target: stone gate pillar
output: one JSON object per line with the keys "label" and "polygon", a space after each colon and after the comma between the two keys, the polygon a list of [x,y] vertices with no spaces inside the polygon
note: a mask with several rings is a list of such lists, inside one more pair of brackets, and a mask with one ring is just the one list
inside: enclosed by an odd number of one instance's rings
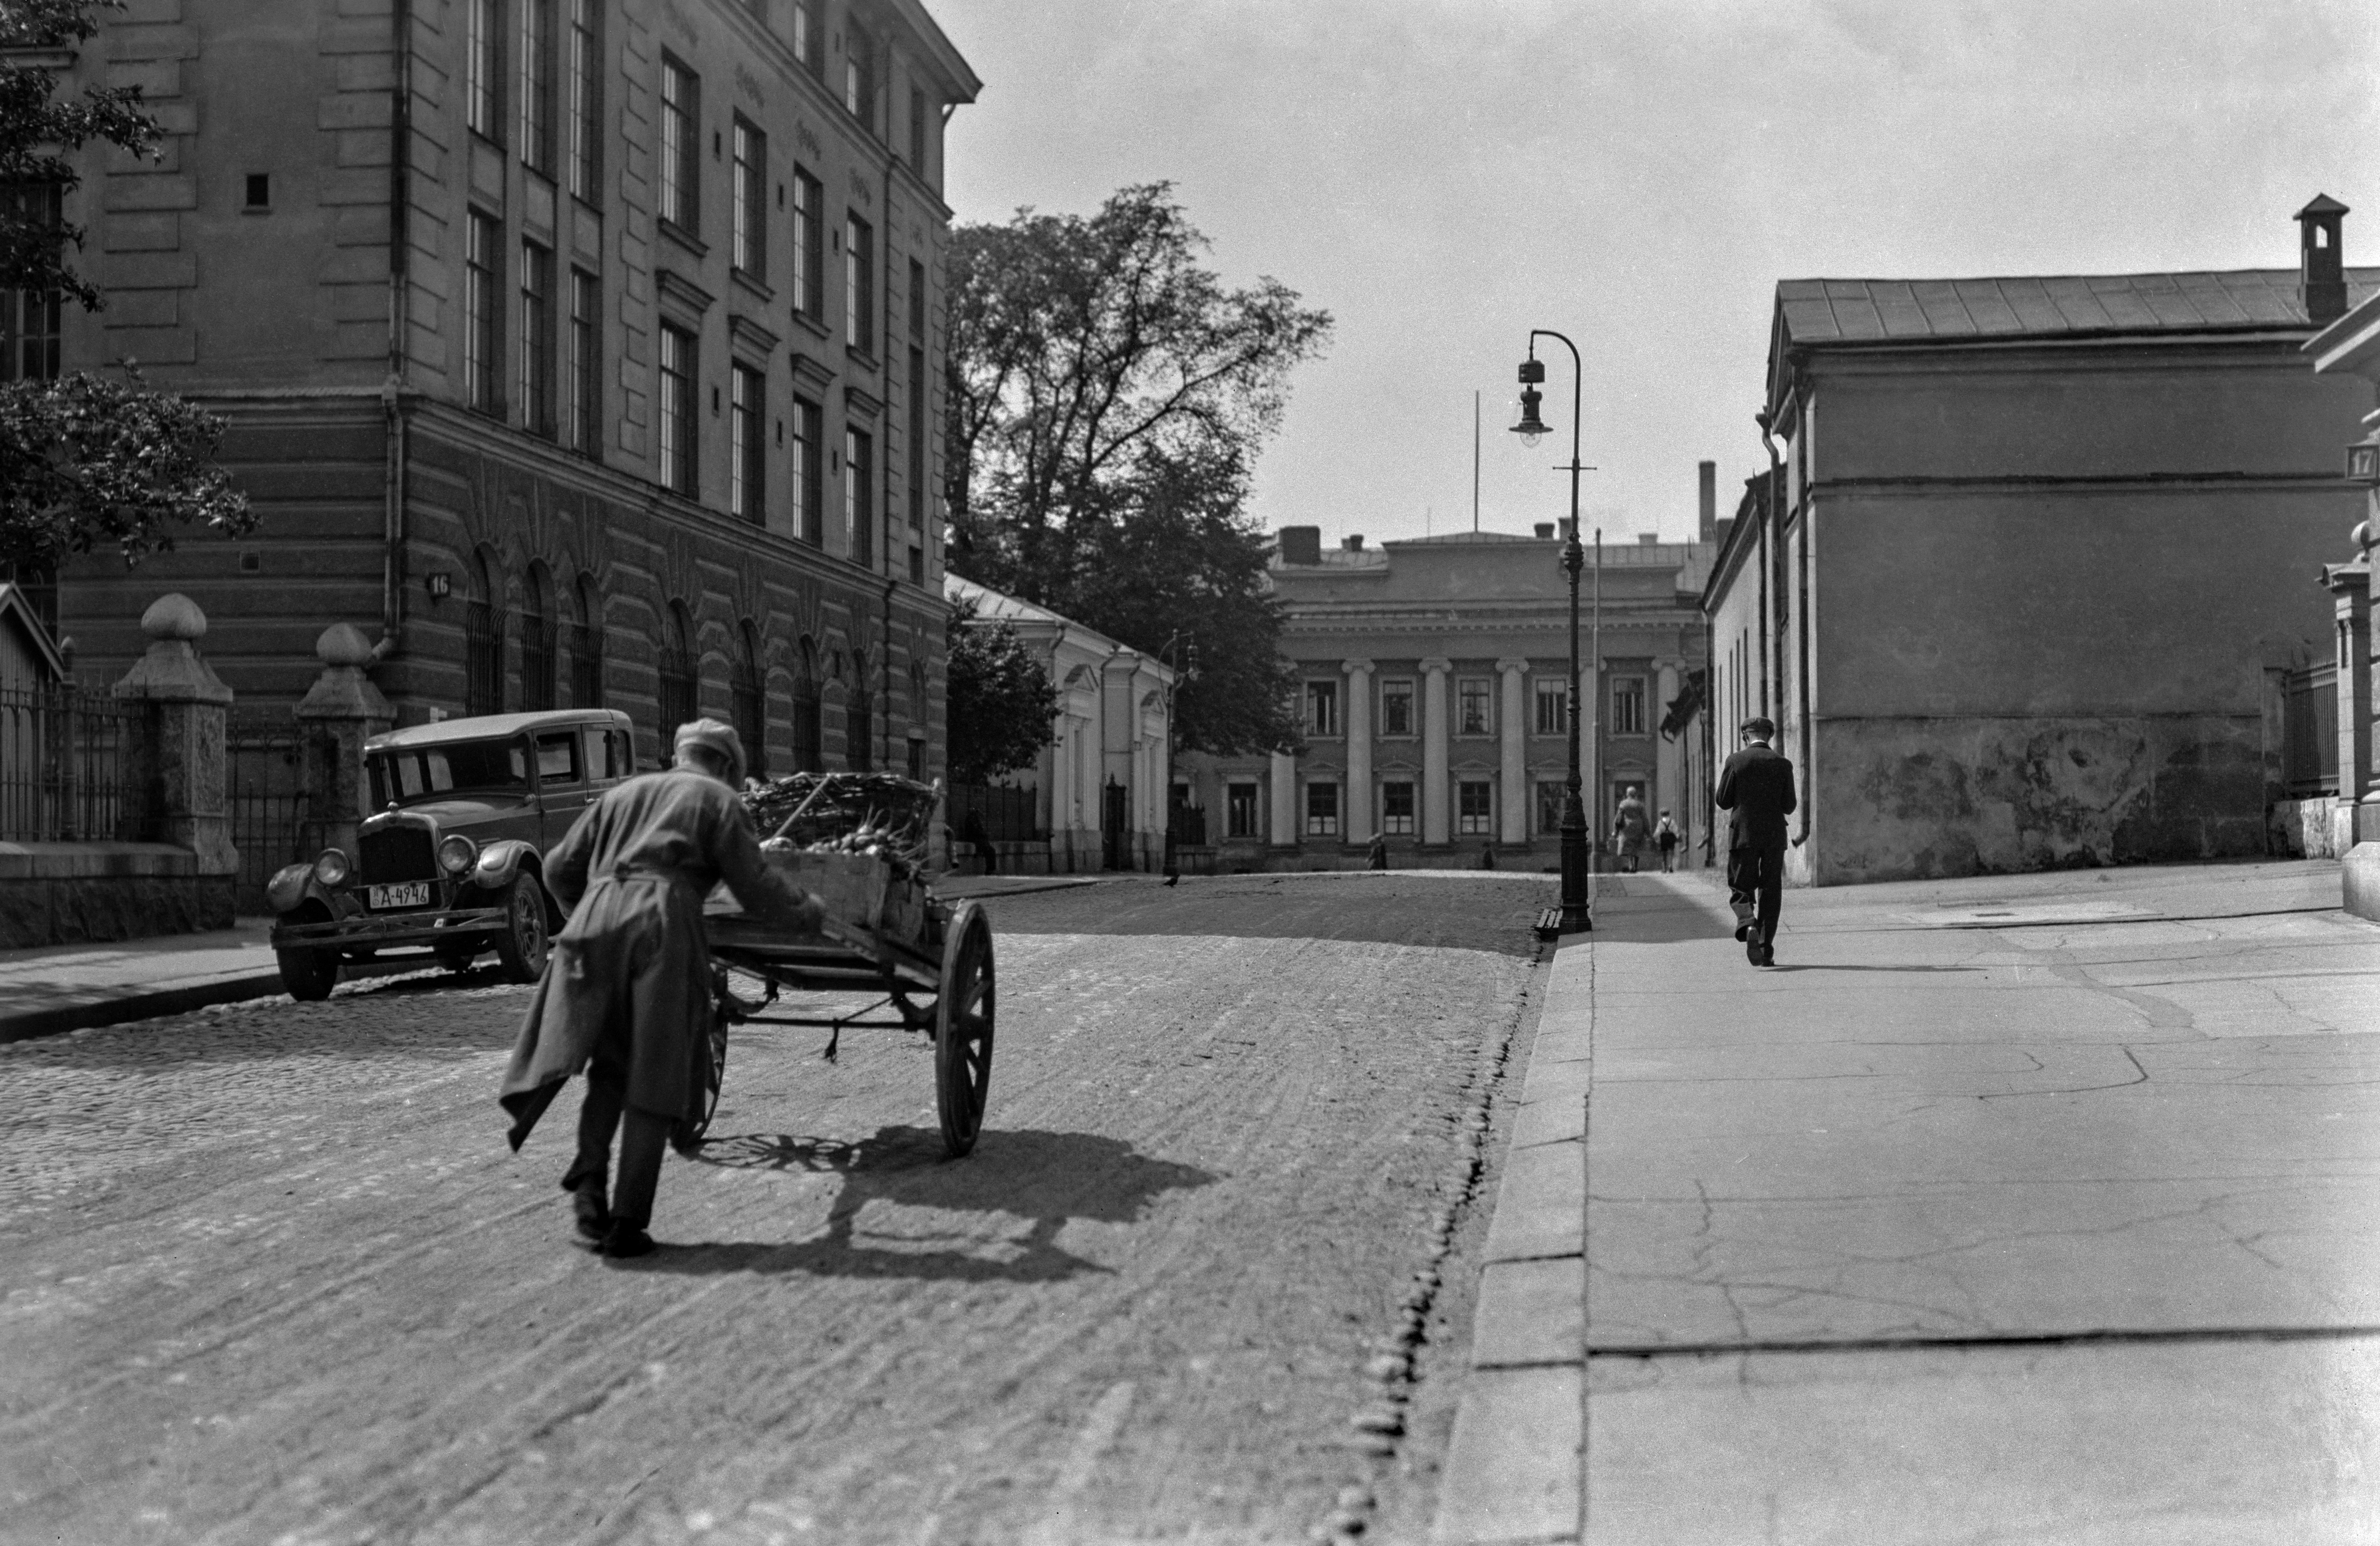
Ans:
{"label": "stone gate pillar", "polygon": [[208,629],[204,613],[185,595],[170,592],[150,604],[140,624],[150,642],[143,656],[113,688],[115,699],[145,701],[150,707],[148,729],[137,754],[140,784],[152,792],[158,840],[191,850],[200,877],[221,877],[227,883],[238,873],[238,857],[231,839],[226,782],[225,718],[234,695],[199,654],[195,646]]}
{"label": "stone gate pillar", "polygon": [[365,740],[391,727],[395,716],[389,703],[364,673],[371,659],[371,644],[356,626],[338,622],[322,631],[315,649],[323,668],[294,712],[308,732],[306,756],[308,810],[303,830],[303,853],[336,846],[355,859],[358,823],[370,811],[362,750]]}

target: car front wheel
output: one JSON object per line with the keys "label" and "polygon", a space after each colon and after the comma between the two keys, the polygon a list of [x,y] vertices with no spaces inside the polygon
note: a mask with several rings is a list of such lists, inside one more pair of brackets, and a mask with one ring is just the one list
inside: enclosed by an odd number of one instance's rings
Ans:
{"label": "car front wheel", "polygon": [[299,1001],[320,1001],[327,998],[337,981],[340,961],[335,951],[304,948],[276,949],[276,960],[285,987],[293,998]]}
{"label": "car front wheel", "polygon": [[504,887],[501,894],[504,922],[494,942],[499,961],[507,979],[516,982],[536,982],[544,971],[550,951],[546,896],[536,877],[523,871]]}

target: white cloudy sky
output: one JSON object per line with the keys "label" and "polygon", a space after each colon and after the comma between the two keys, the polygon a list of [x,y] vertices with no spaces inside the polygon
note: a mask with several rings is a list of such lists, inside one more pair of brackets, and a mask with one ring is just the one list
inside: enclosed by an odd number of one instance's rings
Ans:
{"label": "white cloudy sky", "polygon": [[[1472,502],[1472,393],[1484,392],[1483,525],[1513,532],[1562,513],[1567,481],[1511,435],[1514,367],[1533,325],[1567,332],[1585,352],[1586,508],[1609,533],[1692,533],[1695,461],[1718,460],[1723,504],[1763,462],[1755,428],[1773,287],[1782,276],[1926,277],[2295,266],[2294,212],[2318,190],[2348,202],[2347,258],[2380,263],[2380,6],[2361,0],[968,0],[928,2],[987,84],[952,123],[947,192],[961,220],[1002,220],[1018,205],[1086,213],[1121,184],[1172,178],[1227,277],[1277,276],[1338,318],[1330,357],[1300,372],[1286,428],[1261,461],[1255,509],[1263,521],[1391,538],[1468,527]],[[1547,418],[1569,413],[1569,364],[1558,355]]]}

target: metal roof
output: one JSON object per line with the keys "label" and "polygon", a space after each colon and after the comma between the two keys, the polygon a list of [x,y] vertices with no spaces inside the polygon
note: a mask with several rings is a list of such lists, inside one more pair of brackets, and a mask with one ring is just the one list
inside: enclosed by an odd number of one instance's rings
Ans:
{"label": "metal roof", "polygon": [[[1781,281],[1777,288],[1777,343],[1785,347],[1928,339],[2011,338],[2310,328],[2296,269],[2214,272],[1937,280],[1810,279]],[[2380,268],[2347,270],[2350,307],[2380,291]]]}
{"label": "metal roof", "polygon": [[374,750],[505,738],[528,731],[580,724],[602,724],[626,730],[634,728],[627,715],[621,711],[601,709],[568,709],[454,718],[390,731],[370,738],[366,749]]}

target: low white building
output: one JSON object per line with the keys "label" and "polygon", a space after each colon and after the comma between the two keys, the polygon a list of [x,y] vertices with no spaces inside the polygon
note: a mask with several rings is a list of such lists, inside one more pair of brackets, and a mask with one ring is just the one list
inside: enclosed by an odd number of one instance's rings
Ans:
{"label": "low white building", "polygon": [[[1038,654],[1060,693],[1053,744],[1044,749],[1034,770],[1007,776],[1002,783],[1036,789],[1038,826],[1049,834],[1047,866],[1053,873],[1120,869],[1156,870],[1162,864],[1171,763],[1171,712],[1176,673],[1161,662],[1053,612],[954,576],[944,577],[945,595],[954,603],[973,603],[977,626],[1010,623],[1027,648]],[[1038,853],[1011,853],[1026,867],[1038,867]]]}

